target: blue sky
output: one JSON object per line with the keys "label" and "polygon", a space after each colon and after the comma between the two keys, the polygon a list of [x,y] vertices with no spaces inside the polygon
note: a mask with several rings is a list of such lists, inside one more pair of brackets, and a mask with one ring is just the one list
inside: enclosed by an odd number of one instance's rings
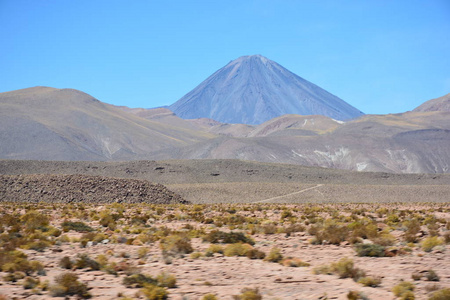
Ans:
{"label": "blue sky", "polygon": [[346,1],[248,1],[244,0],[230,1],[48,0],[0,0],[0,92],[41,85],[59,88],[75,88],[90,94],[100,100],[111,104],[147,108],[172,104],[218,69],[242,55],[259,54],[277,62],[289,70],[329,91],[366,113],[381,114],[409,111],[428,99],[439,97],[450,92],[450,0]]}

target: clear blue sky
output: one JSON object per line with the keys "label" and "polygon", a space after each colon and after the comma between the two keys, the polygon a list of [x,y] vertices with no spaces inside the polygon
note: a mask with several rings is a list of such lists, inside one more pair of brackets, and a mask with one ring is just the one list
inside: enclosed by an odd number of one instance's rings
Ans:
{"label": "clear blue sky", "polygon": [[41,85],[59,88],[75,88],[88,93],[100,100],[111,104],[150,108],[170,104],[176,101],[218,69],[242,55],[260,54],[277,62],[289,70],[329,91],[366,113],[395,113],[410,110],[427,100],[450,93],[450,0],[443,0],[301,1],[249,1],[243,0],[231,1],[47,0],[0,0],[0,92]]}

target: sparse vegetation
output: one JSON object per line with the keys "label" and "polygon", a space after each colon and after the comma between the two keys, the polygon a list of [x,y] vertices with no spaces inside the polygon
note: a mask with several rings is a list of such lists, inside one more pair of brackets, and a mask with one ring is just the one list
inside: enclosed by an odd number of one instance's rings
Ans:
{"label": "sparse vegetation", "polygon": [[67,272],[59,275],[55,278],[55,284],[49,287],[50,294],[55,297],[63,297],[69,295],[76,295],[82,298],[90,298],[91,296],[88,291],[88,288],[86,284],[79,282],[78,277],[79,276],[72,272]]}
{"label": "sparse vegetation", "polygon": [[245,288],[241,290],[241,294],[239,295],[234,295],[233,298],[235,300],[259,300],[263,299],[262,295],[259,293],[259,289],[257,288]]}
{"label": "sparse vegetation", "polygon": [[[402,278],[410,278],[419,284],[411,289],[404,283],[393,289],[400,299],[412,299],[423,295],[445,297],[446,280],[441,272],[447,256],[445,235],[450,225],[446,218],[450,212],[446,205],[428,205],[416,210],[401,208],[396,203],[386,207],[358,204],[296,205],[273,204],[243,205],[173,205],[123,204],[105,205],[93,210],[89,204],[38,204],[16,205],[4,204],[0,209],[0,264],[2,287],[7,291],[18,286],[30,294],[41,294],[44,298],[52,295],[84,297],[96,296],[99,291],[95,287],[102,276],[110,276],[134,292],[125,295],[121,292],[116,296],[121,299],[136,297],[151,299],[167,299],[172,287],[177,295],[185,291],[186,286],[210,286],[212,292],[199,298],[218,299],[215,288],[220,282],[205,276],[194,280],[199,282],[192,285],[185,275],[178,277],[179,272],[185,272],[188,266],[195,265],[193,274],[210,274],[206,266],[220,266],[223,260],[232,267],[214,273],[217,280],[234,281],[233,272],[238,264],[246,268],[252,265],[252,259],[265,260],[256,263],[265,265],[268,271],[279,263],[280,276],[263,282],[285,283],[296,282],[296,276],[284,275],[290,267],[307,267],[313,265],[315,274],[333,274],[341,278],[352,278],[362,286],[392,288],[380,279],[387,275],[385,270],[377,271],[367,269],[369,276],[355,265],[354,261],[377,260],[383,265],[399,261],[389,258],[400,254],[417,263],[423,255],[427,260],[439,258],[439,262],[415,272],[406,273],[400,270]],[[323,266],[307,255],[316,251],[329,251],[331,248],[340,256],[350,256],[331,263],[327,257]],[[48,272],[48,268],[71,274],[68,279],[49,282],[40,277]],[[258,289],[245,289],[234,299],[258,299],[263,296]],[[269,283],[269,291],[264,285],[264,293],[275,299],[278,295]],[[367,299],[362,292],[352,291],[346,296]],[[93,292],[85,285],[92,280],[96,281]],[[159,272],[169,267],[171,273]],[[302,259],[290,256],[298,254]],[[52,257],[50,264],[46,256]]]}
{"label": "sparse vegetation", "polygon": [[403,300],[410,300],[415,298],[414,295],[415,286],[411,282],[403,281],[398,284],[392,288],[392,291],[395,296],[398,297]]}

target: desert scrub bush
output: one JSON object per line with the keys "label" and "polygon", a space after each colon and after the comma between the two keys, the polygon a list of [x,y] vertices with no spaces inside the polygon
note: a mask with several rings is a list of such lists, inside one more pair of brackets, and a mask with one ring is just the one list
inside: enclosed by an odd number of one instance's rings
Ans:
{"label": "desert scrub bush", "polygon": [[443,239],[435,236],[430,236],[432,237],[428,237],[423,240],[422,240],[421,244],[422,250],[426,252],[430,252],[434,247],[444,244],[444,243]]}
{"label": "desert scrub bush", "polygon": [[209,294],[204,295],[201,300],[218,300],[217,296],[214,294],[209,293]]}
{"label": "desert scrub bush", "polygon": [[149,300],[163,300],[168,299],[169,294],[165,288],[156,286],[157,285],[151,284],[145,284],[143,288],[141,290],[142,294]]}
{"label": "desert scrub bush", "polygon": [[137,252],[137,254],[138,258],[142,259],[146,257],[147,257],[148,253],[149,253],[149,249],[146,247],[140,247]]}
{"label": "desert scrub bush", "polygon": [[413,242],[411,243],[417,242],[417,235],[420,231],[420,221],[417,219],[415,218],[404,222],[403,224],[406,229],[404,234],[404,238],[406,242]]}
{"label": "desert scrub bush", "polygon": [[60,236],[56,241],[58,244],[65,243],[70,243],[71,241],[70,237],[68,235],[64,234]]}
{"label": "desert scrub bush", "polygon": [[357,244],[356,243],[355,250],[358,256],[378,257],[384,257],[385,255],[385,247],[382,246],[377,244]]}
{"label": "desert scrub bush", "polygon": [[265,261],[274,262],[279,262],[283,259],[283,255],[281,253],[280,249],[276,247],[273,247],[270,251],[268,255],[264,258]]}
{"label": "desert scrub bush", "polygon": [[398,224],[401,220],[398,214],[392,213],[387,216],[385,221],[387,225],[392,226],[394,226]]}
{"label": "desert scrub bush", "polygon": [[28,250],[34,250],[39,252],[43,252],[44,250],[52,245],[52,243],[48,241],[44,240],[36,239],[38,240],[32,240],[21,246],[21,248]]}
{"label": "desert scrub bush", "polygon": [[89,241],[93,241],[95,244],[100,242],[108,238],[108,236],[107,235],[103,233],[91,232],[85,232],[87,233],[83,233],[80,239],[81,241],[85,240]]}
{"label": "desert scrub bush", "polygon": [[341,278],[351,278],[355,281],[358,281],[360,278],[365,277],[365,272],[359,268],[355,268],[353,260],[349,258],[343,258],[338,261],[334,263],[331,264],[331,271],[336,274]]}
{"label": "desert scrub bush", "polygon": [[447,289],[443,289],[436,291],[430,296],[428,300],[446,300],[450,299],[450,288],[445,288]]}
{"label": "desert scrub bush", "polygon": [[215,253],[219,253],[223,254],[224,248],[220,245],[215,244],[211,244],[207,249],[205,253],[205,256],[209,257],[211,256]]}
{"label": "desert scrub bush", "polygon": [[421,280],[422,276],[422,274],[418,272],[414,272],[413,274],[412,272],[411,278],[415,281]]}
{"label": "desert scrub bush", "polygon": [[23,224],[23,229],[24,227],[25,232],[32,232],[37,229],[42,229],[47,226],[49,225],[49,217],[37,211],[33,210],[26,212],[23,216],[20,217],[21,224]]}
{"label": "desert scrub bush", "polygon": [[67,256],[63,256],[65,257],[61,258],[58,264],[61,268],[68,269],[72,269],[73,265],[73,263],[71,259]]}
{"label": "desert scrub bush", "polygon": [[356,291],[352,290],[354,291],[349,291],[347,295],[347,299],[350,300],[369,300],[369,299],[364,293],[357,291]]}
{"label": "desert scrub bush", "polygon": [[310,264],[303,261],[297,258],[288,258],[284,259],[280,262],[283,266],[290,267],[305,267],[310,266]]}
{"label": "desert scrub bush", "polygon": [[363,277],[358,280],[358,284],[359,283],[365,286],[370,287],[376,287],[380,286],[380,285],[382,281],[381,277],[373,277],[369,276],[367,277]]}
{"label": "desert scrub bush", "polygon": [[250,259],[263,259],[267,256],[266,255],[263,251],[253,248],[253,249],[248,250],[246,254],[246,257]]}
{"label": "desert scrub bush", "polygon": [[139,288],[144,287],[145,284],[156,284],[157,282],[155,279],[150,276],[144,274],[138,273],[139,274],[134,274],[127,276],[122,280],[122,284],[126,286],[126,287],[135,288]]}
{"label": "desert scrub bush", "polygon": [[232,256],[247,256],[248,251],[252,250],[253,248],[251,245],[247,244],[240,243],[236,243],[234,244],[230,244],[225,247],[223,251],[223,255],[231,257]]}
{"label": "desert scrub bush", "polygon": [[357,281],[365,276],[365,272],[359,268],[355,268],[353,260],[349,258],[344,257],[338,261],[333,263],[329,265],[325,265],[319,266],[313,269],[313,273],[317,275],[318,274],[324,274],[328,275],[335,274],[339,276],[339,278],[351,278],[355,281]]}
{"label": "desert scrub bush", "polygon": [[65,272],[55,277],[55,284],[51,285],[49,288],[50,295],[56,297],[64,297],[70,295],[76,295],[82,298],[90,298],[91,296],[88,291],[87,285],[78,281],[78,277],[75,273],[69,272]]}
{"label": "desert scrub bush", "polygon": [[3,280],[7,282],[17,282],[17,281],[26,277],[26,274],[24,272],[17,271],[15,272],[6,274],[8,275],[3,276]]}
{"label": "desert scrub bush", "polygon": [[262,295],[259,293],[259,289],[257,288],[245,288],[241,290],[241,294],[239,295],[233,295],[233,299],[236,300],[260,300],[262,299]]}
{"label": "desert scrub bush", "polygon": [[414,295],[413,291],[415,290],[415,287],[413,283],[407,281],[403,281],[401,282],[392,288],[392,291],[395,296],[405,300],[414,299]]}
{"label": "desert scrub bush", "polygon": [[431,269],[426,272],[425,277],[428,281],[440,281],[440,278],[434,270]]}
{"label": "desert scrub bush", "polygon": [[243,233],[241,232],[229,232],[229,233],[217,230],[213,230],[203,237],[203,241],[209,242],[212,243],[221,243],[232,244],[241,242],[242,243],[246,243],[252,245],[256,244],[255,243],[252,239]]}
{"label": "desert scrub bush", "polygon": [[34,288],[40,284],[40,280],[39,279],[28,276],[26,277],[25,277],[22,283],[23,288],[26,289],[32,289]]}
{"label": "desert scrub bush", "polygon": [[366,218],[355,221],[349,224],[348,227],[351,232],[351,237],[354,239],[359,237],[364,239],[373,238],[377,236],[378,234],[378,229],[376,225],[373,221]]}
{"label": "desert scrub bush", "polygon": [[321,244],[325,242],[332,244],[338,245],[347,239],[349,234],[349,231],[346,225],[337,222],[331,219],[327,219],[323,224],[312,225],[308,232],[315,237],[312,241],[312,244]]}
{"label": "desert scrub bush", "polygon": [[382,233],[375,237],[371,238],[371,239],[375,245],[376,244],[383,246],[390,246],[394,245],[396,241],[395,237],[388,232],[382,232]]}
{"label": "desert scrub bush", "polygon": [[275,224],[271,223],[263,225],[260,227],[263,233],[267,235],[273,234],[277,233],[278,229],[278,228]]}
{"label": "desert scrub bush", "polygon": [[76,222],[65,220],[61,225],[64,232],[67,232],[71,230],[79,232],[87,232],[94,231],[94,229],[83,222],[79,221],[76,221]]}
{"label": "desert scrub bush", "polygon": [[86,254],[82,253],[84,254],[79,254],[78,253],[77,258],[73,266],[77,269],[82,269],[89,268],[92,270],[100,270],[100,264],[95,260],[91,258]]}
{"label": "desert scrub bush", "polygon": [[161,287],[174,288],[176,287],[176,278],[175,276],[164,271],[159,274],[158,274],[156,278],[157,282],[157,285]]}
{"label": "desert scrub bush", "polygon": [[29,261],[26,256],[23,252],[16,250],[11,251],[0,251],[0,267],[3,272],[13,273],[16,272],[23,272],[27,275],[30,275],[35,272],[42,272],[43,268],[42,264],[37,261]]}
{"label": "desert scrub bush", "polygon": [[285,228],[284,228],[283,232],[286,233],[287,236],[289,236],[293,233],[298,232],[304,232],[306,229],[307,228],[303,225],[299,223],[294,223],[296,224],[292,224]]}
{"label": "desert scrub bush", "polygon": [[192,247],[190,239],[186,236],[176,235],[170,235],[160,240],[160,247],[164,255],[171,255],[188,254],[193,252],[193,247]]}
{"label": "desert scrub bush", "polygon": [[[190,254],[190,258],[193,259],[198,259],[204,256],[205,255],[201,252],[193,252]],[[212,256],[212,255],[213,254],[209,255]]]}

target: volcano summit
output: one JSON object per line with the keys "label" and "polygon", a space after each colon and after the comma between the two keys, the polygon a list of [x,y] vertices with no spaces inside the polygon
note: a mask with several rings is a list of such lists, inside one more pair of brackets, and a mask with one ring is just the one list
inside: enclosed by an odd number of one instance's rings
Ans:
{"label": "volcano summit", "polygon": [[277,63],[259,55],[251,56],[244,56],[232,61],[209,77],[197,87],[169,107],[175,114],[184,119],[209,118],[225,123],[259,124],[276,117],[286,114],[313,115],[323,115],[338,120],[346,120],[356,118],[364,114],[349,104],[314,84],[294,74]]}

